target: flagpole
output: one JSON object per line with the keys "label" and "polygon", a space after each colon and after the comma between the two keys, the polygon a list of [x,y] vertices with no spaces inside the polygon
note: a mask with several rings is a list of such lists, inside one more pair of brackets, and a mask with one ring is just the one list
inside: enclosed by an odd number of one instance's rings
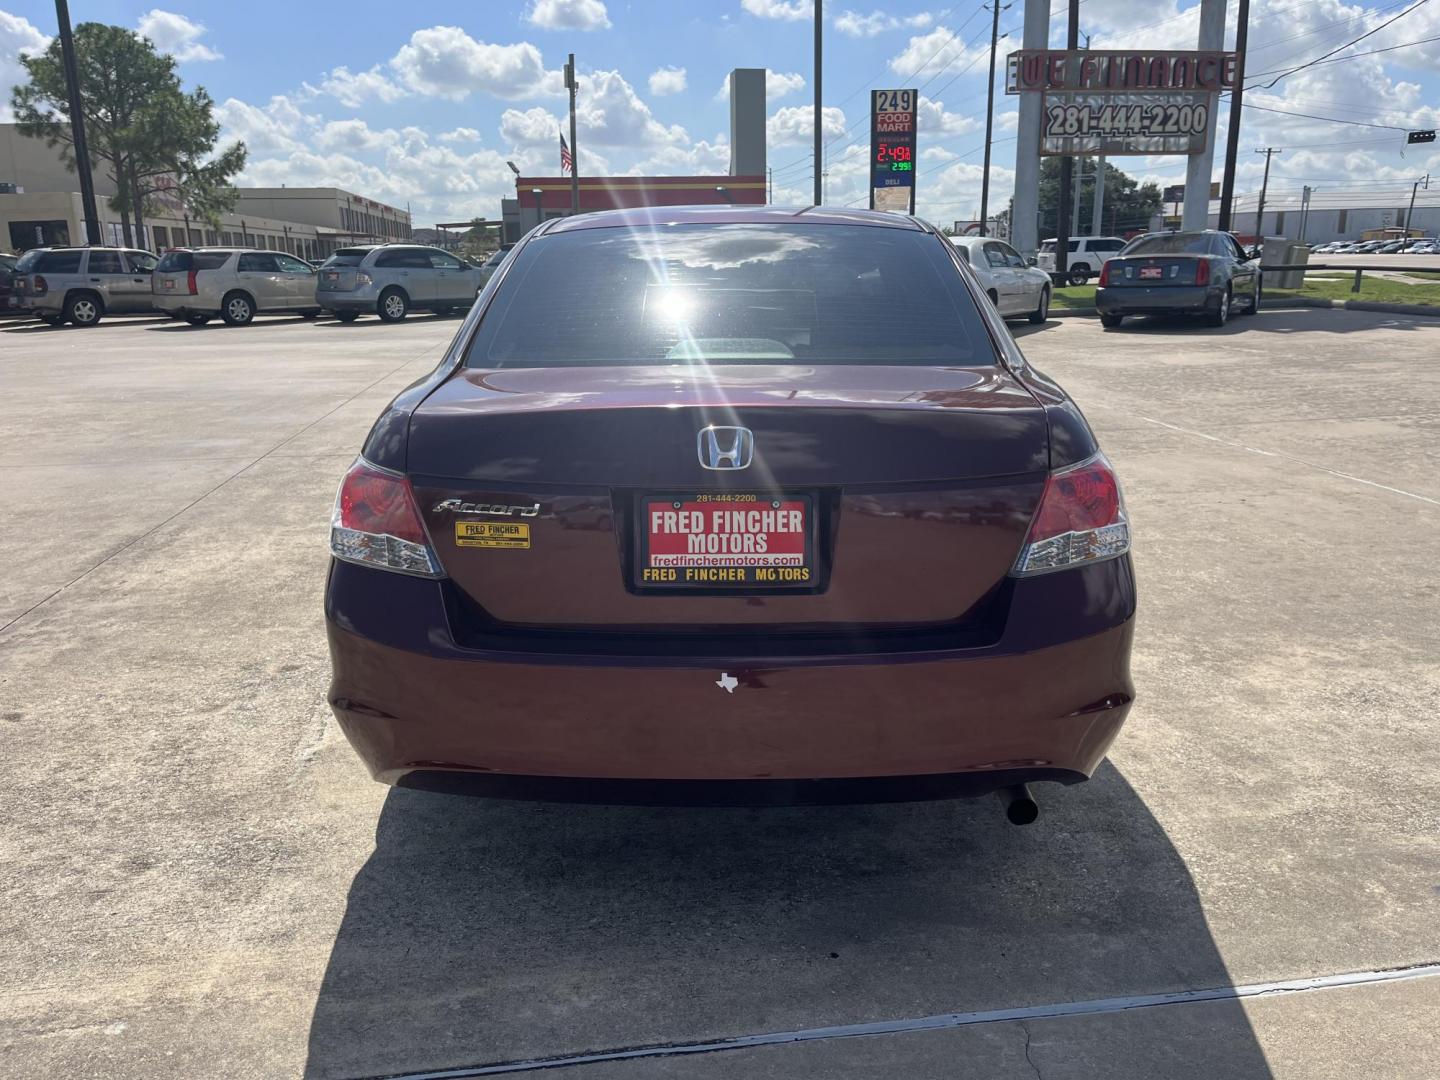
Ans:
{"label": "flagpole", "polygon": [[577,86],[574,54],[569,54],[565,69],[565,83],[569,92],[569,114],[571,169],[571,214],[578,214],[579,204],[578,163],[578,152],[576,130],[576,92]]}

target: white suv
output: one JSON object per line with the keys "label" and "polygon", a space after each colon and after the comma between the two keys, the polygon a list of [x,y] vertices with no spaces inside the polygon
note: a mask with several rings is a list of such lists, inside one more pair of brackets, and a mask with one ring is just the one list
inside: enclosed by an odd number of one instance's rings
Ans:
{"label": "white suv", "polygon": [[[1092,277],[1098,276],[1101,266],[1125,246],[1126,241],[1118,237],[1074,237],[1069,240],[1066,282],[1071,285],[1082,285]],[[1035,265],[1053,276],[1056,271],[1056,240],[1052,238],[1043,241],[1038,252]]]}

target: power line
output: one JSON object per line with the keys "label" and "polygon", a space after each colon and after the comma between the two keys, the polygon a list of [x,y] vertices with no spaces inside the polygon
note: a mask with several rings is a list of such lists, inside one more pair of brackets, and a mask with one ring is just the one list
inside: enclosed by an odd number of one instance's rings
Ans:
{"label": "power line", "polygon": [[[1317,60],[1313,62],[1308,66],[1320,66],[1344,62],[1365,57],[1372,56],[1414,46],[1440,41],[1440,36],[1434,36],[1381,49],[1353,54],[1348,56]],[[1285,69],[1277,68],[1254,74],[1256,78],[1276,73]]]}
{"label": "power line", "polygon": [[1264,86],[1265,90],[1271,88],[1282,79],[1316,64],[1388,27],[1401,18],[1429,2],[1429,0],[1418,0],[1414,4],[1394,16],[1385,22],[1343,45],[1337,47],[1306,63],[1282,72]]}

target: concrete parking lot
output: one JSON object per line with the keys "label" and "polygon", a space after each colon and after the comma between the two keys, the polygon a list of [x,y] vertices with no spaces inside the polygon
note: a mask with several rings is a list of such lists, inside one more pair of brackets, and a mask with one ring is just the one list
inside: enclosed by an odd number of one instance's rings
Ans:
{"label": "concrete parking lot", "polygon": [[1110,760],[1088,786],[1041,790],[1042,820],[1026,830],[1006,826],[997,801],[784,810],[633,809],[507,803],[387,790],[370,782],[330,717],[320,603],[334,486],[384,401],[435,362],[460,322],[421,315],[395,326],[263,318],[240,330],[118,318],[92,330],[0,324],[0,444],[5,572],[0,578],[0,816],[0,1073],[12,1077],[359,1077],[409,1075],[557,1058],[580,1080],[632,1077],[1202,1078],[1435,1077],[1440,1065],[1440,845],[1440,570],[1440,321],[1337,310],[1272,310],[1216,328],[1138,321],[1106,334],[1092,318],[1014,327],[1029,357],[1078,397],[1127,486],[1142,602],[1134,665],[1139,700]]}

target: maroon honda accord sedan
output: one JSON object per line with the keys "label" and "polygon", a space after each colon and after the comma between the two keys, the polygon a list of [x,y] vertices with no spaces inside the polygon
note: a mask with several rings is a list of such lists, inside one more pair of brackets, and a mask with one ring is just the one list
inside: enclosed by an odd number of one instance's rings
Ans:
{"label": "maroon honda accord sedan", "polygon": [[344,731],[377,780],[411,788],[578,801],[768,803],[901,800],[1000,792],[1012,821],[1034,818],[1029,782],[1086,780],[1118,733],[1133,698],[1129,664],[1135,605],[1129,527],[1118,481],[1079,410],[1058,385],[1028,364],[969,270],[937,231],[912,217],[846,210],[709,207],[603,212],[545,223],[517,245],[485,288],[440,365],[389,403],[342,482],[333,515],[326,615],[334,675],[329,698]]}

